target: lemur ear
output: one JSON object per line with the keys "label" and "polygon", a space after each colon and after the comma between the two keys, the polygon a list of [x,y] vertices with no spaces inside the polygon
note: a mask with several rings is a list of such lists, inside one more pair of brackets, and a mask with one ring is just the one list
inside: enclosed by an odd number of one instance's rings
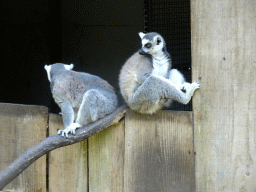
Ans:
{"label": "lemur ear", "polygon": [[69,64],[71,65],[65,65],[65,69],[68,70],[72,70],[74,66],[74,64]]}
{"label": "lemur ear", "polygon": [[71,63],[69,66],[70,66],[70,70],[72,70],[74,66],[75,65]]}
{"label": "lemur ear", "polygon": [[44,68],[46,71],[49,71],[51,67],[52,66],[45,65]]}
{"label": "lemur ear", "polygon": [[154,39],[154,40],[158,46],[162,41],[162,38],[160,36],[156,36]]}
{"label": "lemur ear", "polygon": [[145,34],[141,32],[138,33],[141,39],[143,39],[143,37],[147,34]]}
{"label": "lemur ear", "polygon": [[47,66],[49,65],[45,65],[44,67],[47,73],[47,76],[50,83],[51,81],[50,73],[51,69],[51,65]]}

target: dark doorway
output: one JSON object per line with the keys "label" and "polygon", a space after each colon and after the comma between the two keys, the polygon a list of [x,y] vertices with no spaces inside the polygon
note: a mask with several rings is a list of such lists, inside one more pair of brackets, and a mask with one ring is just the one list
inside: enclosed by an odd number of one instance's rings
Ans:
{"label": "dark doorway", "polygon": [[[83,71],[97,75],[108,81],[115,87],[119,96],[119,100],[122,102],[118,86],[118,77],[121,67],[128,58],[132,54],[139,49],[141,45],[138,32],[143,31],[155,31],[160,33],[165,39],[173,61],[173,67],[181,70],[186,77],[187,81],[191,81],[190,30],[190,14],[189,1],[173,1],[167,0],[151,1],[122,1],[78,0],[74,1],[64,0],[58,0],[53,2],[49,0],[28,0],[22,1],[16,0],[12,1],[2,0],[0,10],[0,18],[2,25],[3,37],[2,44],[2,68],[0,78],[0,85],[1,91],[0,98],[0,102],[39,105],[47,106],[51,112],[58,113],[59,109],[53,100],[50,92],[50,88],[46,73],[44,69],[44,64],[51,64],[56,62],[71,63],[75,65],[74,70],[79,71]],[[191,105],[185,107],[182,105],[175,104],[171,109],[182,110],[191,110]]]}

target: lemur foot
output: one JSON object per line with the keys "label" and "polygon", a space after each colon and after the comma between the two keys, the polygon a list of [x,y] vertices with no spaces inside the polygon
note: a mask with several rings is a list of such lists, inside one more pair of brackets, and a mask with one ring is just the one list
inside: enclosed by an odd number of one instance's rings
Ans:
{"label": "lemur foot", "polygon": [[201,84],[199,82],[195,81],[196,82],[192,83],[192,86],[195,88],[193,89],[197,89],[201,87]]}
{"label": "lemur foot", "polygon": [[186,91],[185,87],[182,87],[181,90],[182,92],[186,93]]}
{"label": "lemur foot", "polygon": [[189,83],[184,83],[182,84],[181,85],[180,90],[185,93],[191,88],[191,84]]}
{"label": "lemur foot", "polygon": [[190,84],[191,83],[186,83],[182,84],[181,91],[185,93],[187,93],[189,89],[195,90],[201,87],[201,84],[198,82],[196,81],[194,82]]}
{"label": "lemur foot", "polygon": [[75,135],[75,130],[79,127],[81,127],[81,125],[77,123],[72,123],[71,125],[64,130],[58,130],[58,134],[61,134],[61,136],[65,136],[68,137],[68,133],[70,132],[71,134]]}

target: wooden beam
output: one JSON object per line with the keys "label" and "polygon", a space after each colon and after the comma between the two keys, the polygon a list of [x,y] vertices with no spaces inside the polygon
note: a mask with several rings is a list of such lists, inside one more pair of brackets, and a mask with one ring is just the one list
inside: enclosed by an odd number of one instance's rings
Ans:
{"label": "wooden beam", "polygon": [[192,63],[193,74],[193,81],[199,80],[202,86],[200,90],[196,92],[193,98],[193,105],[195,128],[196,173],[196,191],[256,191],[256,165],[255,161],[256,157],[256,98],[255,100],[256,82],[256,4],[256,0],[207,0],[201,1],[195,0],[191,0]]}
{"label": "wooden beam", "polygon": [[92,192],[104,191],[105,192],[123,192],[124,180],[124,157],[125,151],[124,147],[125,137],[124,130],[125,120],[119,123],[108,128],[108,129],[98,133],[89,138],[89,145],[88,149],[89,155],[89,191]]}
{"label": "wooden beam", "polygon": [[[89,140],[85,140],[78,143],[51,151],[49,154],[49,192],[61,191],[62,192],[69,192],[73,191],[78,192],[82,192],[87,190],[87,141]],[[49,135],[55,135],[58,129],[64,129],[62,117],[61,115],[53,114],[49,114]]]}
{"label": "wooden beam", "polygon": [[149,191],[194,191],[194,161],[193,138],[193,133],[192,112],[166,111],[160,111],[153,115],[144,115],[128,110],[126,114],[125,125],[125,159],[124,186],[125,192],[136,191],[136,192]]}
{"label": "wooden beam", "polygon": [[[1,129],[0,138],[0,170],[2,170],[6,167],[18,157],[25,151],[40,141],[46,138],[47,125],[48,115],[48,111],[47,107],[37,106],[20,105],[14,104],[0,103],[0,131]],[[46,192],[46,156],[44,155],[22,173],[15,179],[10,183],[4,187],[3,191],[39,191]]]}

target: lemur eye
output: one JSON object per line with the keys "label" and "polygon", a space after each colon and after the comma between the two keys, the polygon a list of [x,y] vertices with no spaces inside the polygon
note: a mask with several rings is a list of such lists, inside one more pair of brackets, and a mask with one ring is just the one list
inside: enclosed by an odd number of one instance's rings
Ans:
{"label": "lemur eye", "polygon": [[148,48],[152,47],[151,46],[151,44],[147,43],[146,46]]}

